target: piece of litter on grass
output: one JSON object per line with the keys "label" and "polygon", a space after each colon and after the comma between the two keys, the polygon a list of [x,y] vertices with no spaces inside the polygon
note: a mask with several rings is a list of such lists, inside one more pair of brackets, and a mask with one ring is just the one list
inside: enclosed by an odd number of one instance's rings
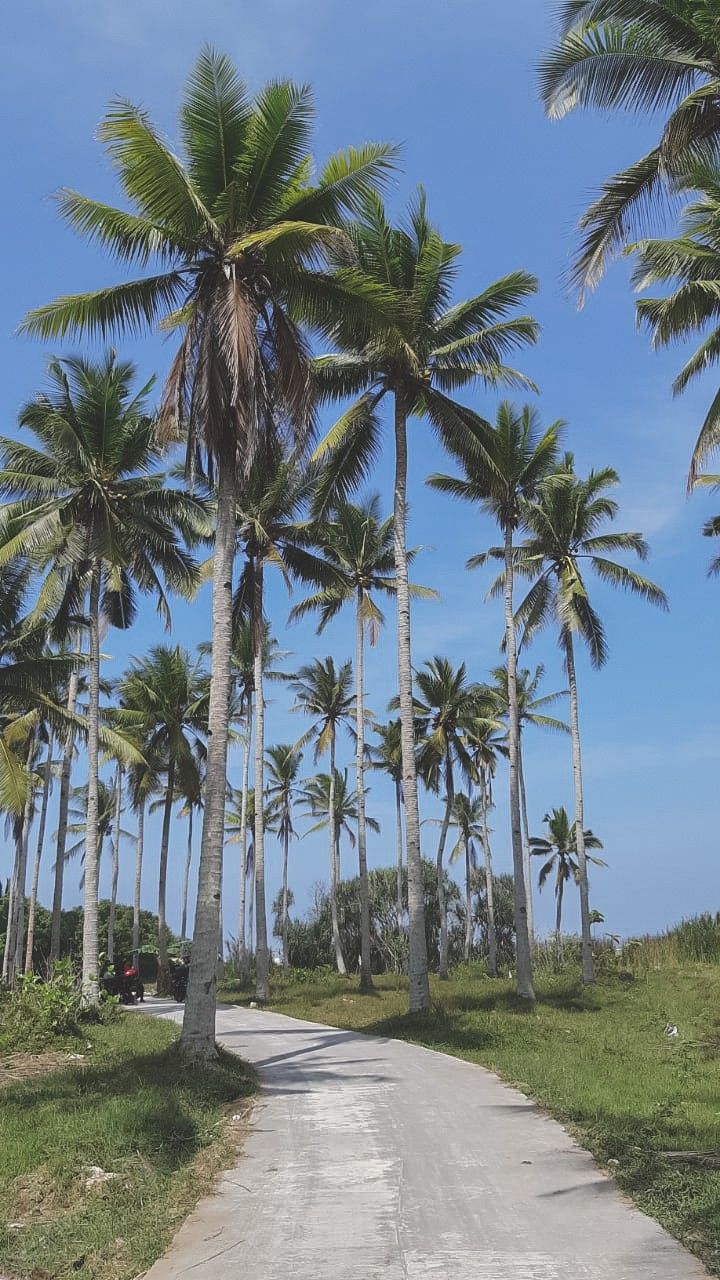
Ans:
{"label": "piece of litter on grass", "polygon": [[619,1160],[614,1158],[610,1158],[607,1162],[608,1165],[614,1167],[619,1167]]}
{"label": "piece of litter on grass", "polygon": [[242,1115],[238,1114],[234,1114],[231,1118],[233,1122],[238,1122],[243,1119]]}
{"label": "piece of litter on grass", "polygon": [[665,1028],[665,1035],[669,1038],[674,1038],[679,1036],[679,1031],[677,1025],[668,1023]]}
{"label": "piece of litter on grass", "polygon": [[67,1055],[68,1060],[75,1061],[79,1061],[84,1060],[85,1056],[84,1054],[73,1053]]}
{"label": "piece of litter on grass", "polygon": [[92,1189],[106,1184],[111,1181],[117,1178],[117,1174],[113,1172],[104,1171],[100,1166],[89,1166],[84,1169],[85,1177],[85,1186],[86,1190]]}

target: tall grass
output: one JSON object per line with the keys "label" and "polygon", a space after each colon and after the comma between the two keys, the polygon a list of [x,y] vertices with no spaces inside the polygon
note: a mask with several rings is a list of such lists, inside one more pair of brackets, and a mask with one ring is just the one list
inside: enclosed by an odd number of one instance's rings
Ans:
{"label": "tall grass", "polygon": [[658,935],[647,935],[627,941],[622,948],[622,963],[633,969],[660,969],[670,967],[679,967],[685,964],[720,964],[720,912],[714,914],[707,912],[694,917],[682,920],[679,924]]}

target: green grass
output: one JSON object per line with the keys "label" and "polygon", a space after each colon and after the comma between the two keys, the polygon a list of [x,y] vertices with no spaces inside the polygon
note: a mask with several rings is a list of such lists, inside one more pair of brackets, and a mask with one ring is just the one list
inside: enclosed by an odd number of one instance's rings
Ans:
{"label": "green grass", "polygon": [[[537,1004],[530,1009],[516,999],[508,980],[489,980],[471,968],[457,972],[448,983],[432,982],[433,1012],[425,1017],[408,1017],[404,981],[380,977],[374,995],[360,996],[355,981],[324,975],[274,985],[271,1007],[276,1011],[341,1027],[410,1040],[484,1065],[519,1087],[567,1124],[640,1206],[701,1257],[713,1272],[720,1275],[720,1170],[666,1161],[659,1153],[666,1151],[720,1152],[720,967],[708,966],[604,977],[591,991],[584,991],[572,974],[539,979]],[[251,998],[228,983],[220,998],[240,1002]],[[663,1031],[668,1022],[678,1024],[680,1037],[670,1040]]]}
{"label": "green grass", "polygon": [[[228,1107],[254,1091],[251,1069],[229,1054],[209,1066],[189,1068],[181,1063],[175,1047],[177,1027],[148,1017],[124,1014],[112,1023],[83,1027],[81,1043],[72,1046],[85,1060],[0,1090],[0,1273],[46,1280],[130,1280],[148,1267],[166,1247],[177,1227],[221,1168],[230,1163],[241,1131],[228,1122],[228,1111],[242,1110],[243,1104]],[[100,1188],[87,1190],[85,1184],[87,1166],[97,1166],[117,1176]]]}

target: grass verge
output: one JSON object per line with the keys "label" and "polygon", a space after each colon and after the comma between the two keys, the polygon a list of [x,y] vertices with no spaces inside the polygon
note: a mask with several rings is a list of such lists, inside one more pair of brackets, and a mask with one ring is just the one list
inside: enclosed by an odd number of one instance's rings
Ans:
{"label": "grass verge", "polygon": [[[275,983],[270,1006],[278,1012],[373,1034],[407,1039],[484,1065],[516,1085],[567,1125],[634,1200],[702,1259],[715,1274],[720,1274],[720,1167],[666,1157],[668,1152],[710,1153],[720,1163],[720,967],[708,966],[605,977],[588,992],[570,975],[538,980],[538,1001],[532,1009],[516,999],[509,981],[487,979],[471,968],[457,971],[448,983],[432,982],[433,1010],[428,1016],[408,1017],[405,982],[395,978],[379,978],[374,995],[360,995],[355,981],[327,975]],[[243,1003],[251,996],[228,983],[219,998]],[[668,1037],[664,1030],[669,1023],[678,1025],[678,1037]]]}
{"label": "grass verge", "polygon": [[[40,1280],[130,1280],[151,1265],[169,1243],[176,1229],[220,1170],[231,1163],[241,1135],[241,1127],[231,1121],[230,1112],[242,1112],[255,1085],[251,1070],[236,1057],[223,1053],[217,1062],[201,1067],[185,1067],[176,1051],[177,1027],[151,1017],[124,1014],[112,1023],[83,1027],[82,1041],[71,1048],[84,1056],[48,1073],[7,1086],[0,1094],[0,1273]],[[107,1180],[91,1174],[92,1167],[114,1176]]]}

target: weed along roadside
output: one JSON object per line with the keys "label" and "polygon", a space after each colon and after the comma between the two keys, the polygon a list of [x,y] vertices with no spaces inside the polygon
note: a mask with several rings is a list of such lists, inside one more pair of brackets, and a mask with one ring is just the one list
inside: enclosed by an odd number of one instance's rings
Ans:
{"label": "weed along roadside", "polygon": [[107,1023],[85,1024],[60,1039],[61,1048],[36,1052],[29,1063],[11,1052],[0,1059],[11,1066],[9,1083],[0,1084],[0,1275],[87,1280],[133,1280],[157,1259],[200,1196],[210,1190],[218,1173],[236,1160],[255,1084],[253,1071],[236,1057],[221,1051],[218,1061],[188,1068],[177,1055],[177,1026],[155,1019],[119,1012]]}
{"label": "weed along roadside", "polygon": [[[362,996],[355,981],[328,972],[300,973],[275,980],[268,1008],[277,1012],[338,1027],[409,1040],[483,1065],[522,1090],[565,1124],[629,1196],[699,1257],[713,1273],[720,1274],[720,1068],[717,1009],[720,1005],[720,968],[712,964],[648,968],[638,962],[638,968],[600,977],[592,989],[583,988],[574,970],[538,978],[534,1007],[518,1000],[510,980],[488,980],[477,966],[460,967],[447,982],[432,981],[432,1012],[419,1016],[406,1015],[406,981],[388,976],[375,978],[375,993]],[[219,995],[224,1002],[249,1003],[252,994],[227,983]]]}

